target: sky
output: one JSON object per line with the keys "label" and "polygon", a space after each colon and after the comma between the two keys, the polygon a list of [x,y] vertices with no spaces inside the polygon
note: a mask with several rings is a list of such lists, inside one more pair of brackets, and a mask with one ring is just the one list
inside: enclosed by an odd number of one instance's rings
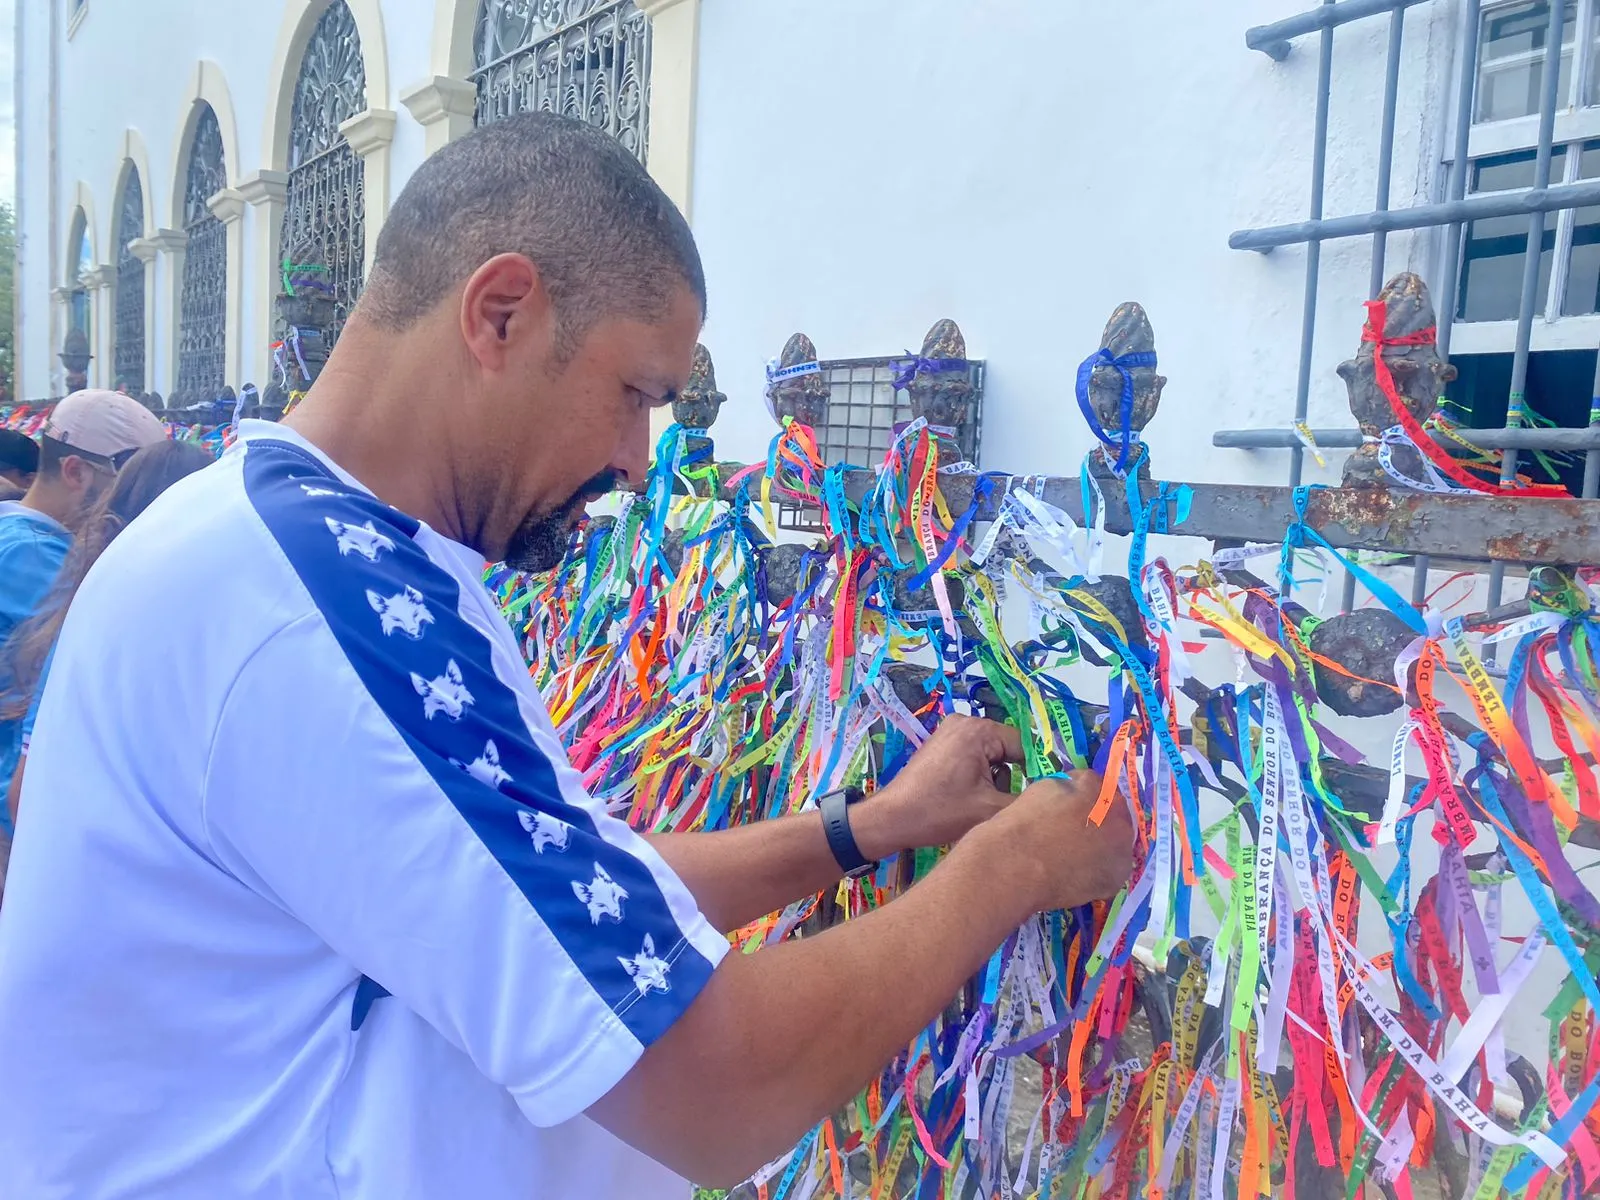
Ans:
{"label": "sky", "polygon": [[15,189],[15,94],[14,88],[15,36],[15,0],[0,0],[0,200],[14,203]]}

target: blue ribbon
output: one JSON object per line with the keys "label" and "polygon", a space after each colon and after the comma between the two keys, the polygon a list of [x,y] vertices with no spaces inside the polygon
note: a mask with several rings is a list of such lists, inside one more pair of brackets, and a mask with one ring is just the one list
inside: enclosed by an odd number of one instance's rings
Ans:
{"label": "blue ribbon", "polygon": [[[1154,351],[1130,353],[1118,356],[1102,346],[1079,367],[1076,385],[1076,394],[1079,405],[1092,432],[1106,447],[1119,446],[1119,453],[1114,469],[1120,475],[1125,469],[1133,440],[1132,421],[1135,390],[1132,374],[1133,369],[1157,367],[1157,356]],[[1090,402],[1089,391],[1093,373],[1100,366],[1112,367],[1121,375],[1123,383],[1119,412],[1119,440],[1114,440],[1106,435]]]}
{"label": "blue ribbon", "polygon": [[[1600,1095],[1600,1076],[1588,1084],[1573,1102],[1567,1113],[1553,1124],[1547,1135],[1557,1146],[1565,1147],[1584,1120]],[[1504,1187],[1507,1195],[1520,1191],[1531,1183],[1533,1175],[1546,1164],[1530,1151],[1525,1153],[1504,1180]]]}
{"label": "blue ribbon", "polygon": [[1287,600],[1293,588],[1292,571],[1294,549],[1305,545],[1307,537],[1327,550],[1376,598],[1420,636],[1428,636],[1427,621],[1420,612],[1386,583],[1361,567],[1326,540],[1318,531],[1307,524],[1306,516],[1310,495],[1315,490],[1324,490],[1324,485],[1301,485],[1292,492],[1295,517],[1286,534],[1280,559],[1280,596]]}

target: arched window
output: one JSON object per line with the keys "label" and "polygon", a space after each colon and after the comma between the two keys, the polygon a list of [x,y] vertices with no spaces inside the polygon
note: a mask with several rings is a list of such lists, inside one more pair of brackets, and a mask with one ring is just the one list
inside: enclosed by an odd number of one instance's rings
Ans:
{"label": "arched window", "polygon": [[202,104],[190,145],[185,187],[184,228],[187,237],[180,297],[178,370],[175,391],[182,395],[196,394],[195,399],[216,397],[224,386],[225,364],[227,273],[226,226],[209,210],[208,200],[228,185],[219,124],[210,105]]}
{"label": "arched window", "polygon": [[323,268],[335,301],[335,321],[327,336],[331,345],[359,297],[364,277],[364,165],[339,132],[340,124],[366,110],[365,73],[358,31],[345,0],[335,0],[318,21],[304,55],[294,96],[290,134],[288,195],[281,239],[281,252],[286,262]]}
{"label": "arched window", "polygon": [[95,266],[88,236],[87,219],[80,207],[74,212],[70,242],[71,286],[69,301],[69,328],[81,332],[92,341],[90,296],[83,279]]}
{"label": "arched window", "polygon": [[582,119],[613,135],[643,162],[647,154],[647,137],[650,22],[631,0],[481,0],[474,43],[476,68],[473,75],[478,91],[476,121],[481,126],[525,110],[551,111]]}
{"label": "arched window", "polygon": [[130,249],[131,243],[143,236],[145,227],[143,189],[137,168],[128,164],[117,213],[117,274],[116,278],[113,365],[113,383],[136,395],[145,391],[145,265]]}

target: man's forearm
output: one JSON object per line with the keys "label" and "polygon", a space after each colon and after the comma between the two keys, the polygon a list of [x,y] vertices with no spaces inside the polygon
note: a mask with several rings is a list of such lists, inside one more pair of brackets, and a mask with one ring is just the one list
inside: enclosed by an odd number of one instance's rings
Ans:
{"label": "man's forearm", "polygon": [[[843,874],[829,847],[820,813],[813,811],[775,820],[761,821],[719,832],[649,835],[648,840],[688,888],[709,921],[721,932],[728,933],[837,883]],[[894,843],[889,810],[879,795],[851,808],[851,826],[860,851],[870,859],[885,857],[904,848]]]}
{"label": "man's forearm", "polygon": [[733,1183],[794,1142],[810,1127],[841,1104],[926,1026],[1037,905],[1042,886],[1005,840],[985,828],[972,834],[929,876],[891,904],[820,935],[727,959],[683,1018],[649,1051],[623,1084],[591,1110],[591,1115],[635,1146],[700,1183]]}

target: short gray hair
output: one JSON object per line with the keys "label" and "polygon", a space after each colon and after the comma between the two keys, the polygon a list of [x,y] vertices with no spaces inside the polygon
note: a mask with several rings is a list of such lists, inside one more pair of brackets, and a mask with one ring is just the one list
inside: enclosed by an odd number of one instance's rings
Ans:
{"label": "short gray hair", "polygon": [[688,286],[705,312],[706,290],[702,262],[686,220],[637,159],[616,140],[582,122],[548,113],[524,113],[484,126],[438,151],[417,170],[394,203],[379,238],[370,277],[360,307],[362,314],[389,331],[405,331],[486,261],[502,253],[521,253],[537,265],[558,315],[564,347],[569,350],[601,316],[625,316],[649,320],[662,317],[674,288]]}

